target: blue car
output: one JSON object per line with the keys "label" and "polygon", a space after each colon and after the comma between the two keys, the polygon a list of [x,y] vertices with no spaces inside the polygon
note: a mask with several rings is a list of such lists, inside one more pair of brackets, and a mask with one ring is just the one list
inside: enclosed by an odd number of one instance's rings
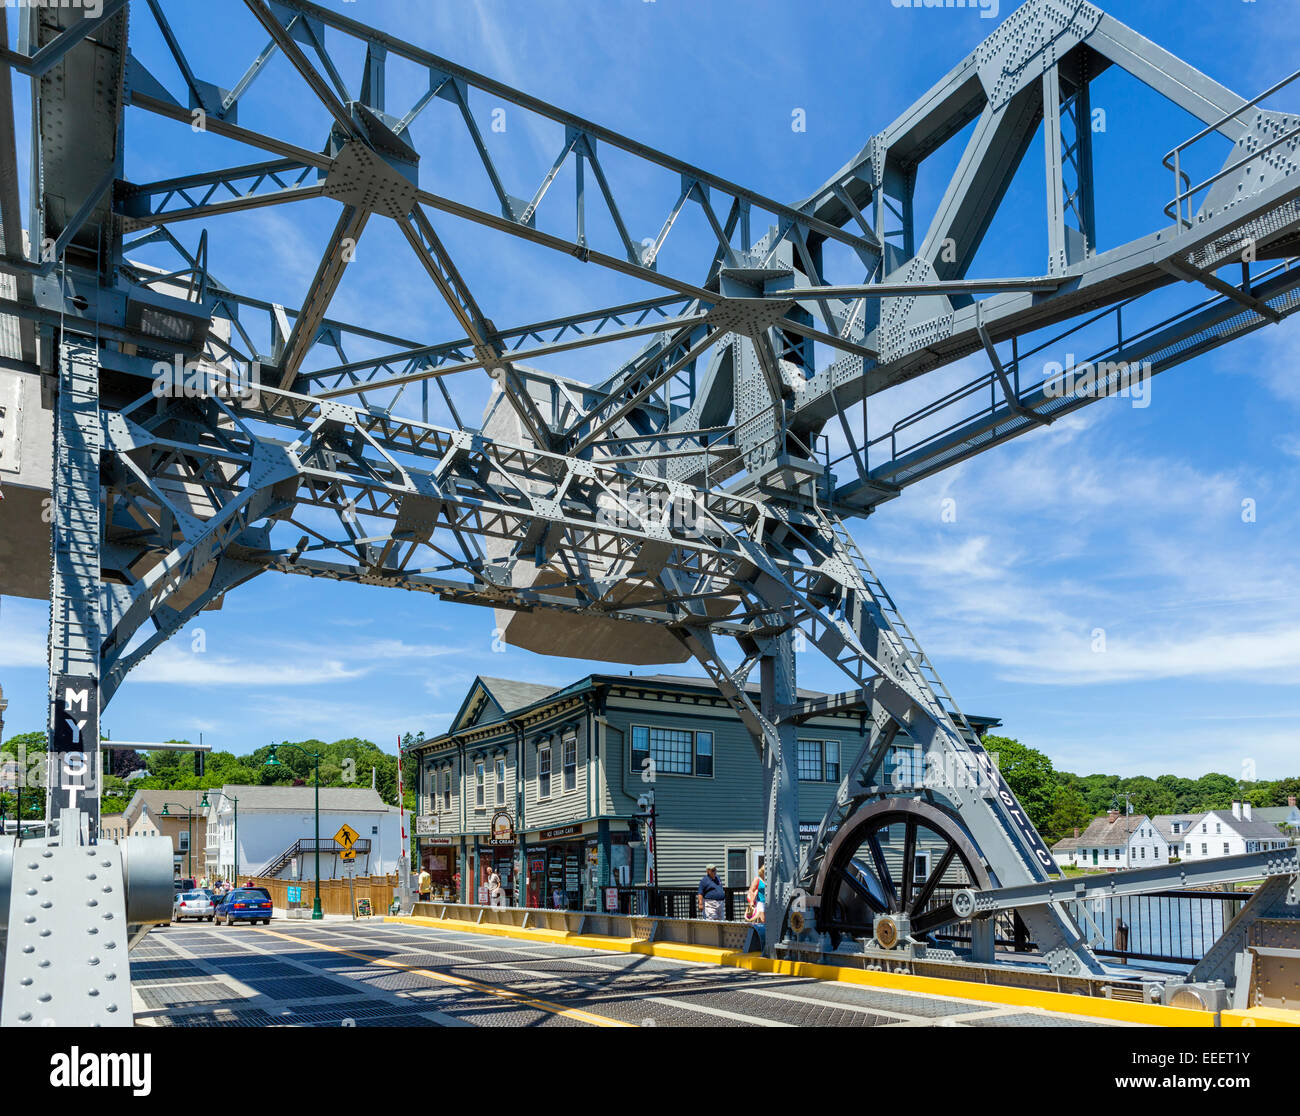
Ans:
{"label": "blue car", "polygon": [[272,915],[272,901],[265,889],[236,889],[226,893],[215,909],[214,922],[232,925],[235,921],[262,922],[269,926]]}

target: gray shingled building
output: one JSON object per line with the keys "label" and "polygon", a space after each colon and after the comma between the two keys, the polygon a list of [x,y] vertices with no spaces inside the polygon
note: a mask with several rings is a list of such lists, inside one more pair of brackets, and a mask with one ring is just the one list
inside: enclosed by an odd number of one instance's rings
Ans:
{"label": "gray shingled building", "polygon": [[[487,677],[476,678],[446,733],[424,742],[413,758],[418,788],[415,867],[430,870],[434,893],[472,902],[483,899],[482,884],[495,868],[511,904],[599,909],[615,899],[608,889],[626,889],[648,883],[647,844],[653,843],[654,884],[660,888],[694,888],[708,863],[716,863],[725,885],[745,887],[757,870],[764,840],[761,771],[753,738],[707,678],[594,674],[560,688]],[[864,721],[859,712],[841,712],[809,720],[801,726],[798,749],[801,833],[810,837],[835,793],[843,769],[863,743]],[[912,785],[920,766],[910,741],[901,736],[885,767],[901,784]],[[654,828],[633,818],[653,794]],[[981,734],[997,720],[970,718]],[[802,689],[800,697],[822,696]]]}

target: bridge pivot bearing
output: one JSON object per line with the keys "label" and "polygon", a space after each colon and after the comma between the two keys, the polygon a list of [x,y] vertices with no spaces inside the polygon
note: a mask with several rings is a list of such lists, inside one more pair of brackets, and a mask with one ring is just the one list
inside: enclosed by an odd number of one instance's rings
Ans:
{"label": "bridge pivot bearing", "polygon": [[962,889],[953,893],[950,901],[955,915],[961,920],[969,919],[974,915],[976,907],[976,896],[974,891],[970,889]]}
{"label": "bridge pivot bearing", "polygon": [[874,935],[877,945],[886,950],[892,950],[902,942],[906,942],[910,937],[910,919],[906,913],[880,915],[876,918],[874,924]]}

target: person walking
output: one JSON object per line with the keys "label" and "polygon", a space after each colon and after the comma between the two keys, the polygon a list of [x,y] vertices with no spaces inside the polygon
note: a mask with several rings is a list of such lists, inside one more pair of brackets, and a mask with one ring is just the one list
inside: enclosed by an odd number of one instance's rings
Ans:
{"label": "person walking", "polygon": [[504,895],[500,877],[494,868],[492,869],[488,878],[487,884],[490,904],[493,907],[502,907]]}
{"label": "person walking", "polygon": [[757,874],[750,887],[747,897],[748,904],[753,909],[753,916],[752,920],[756,923],[765,923],[765,866],[760,866]]}
{"label": "person walking", "polygon": [[417,885],[417,890],[420,902],[428,902],[431,898],[431,892],[432,878],[427,868],[422,868],[419,874]]}
{"label": "person walking", "polygon": [[717,875],[716,864],[708,864],[706,868],[706,872],[699,885],[697,898],[703,918],[711,920],[720,920],[724,919],[725,901],[725,890]]}

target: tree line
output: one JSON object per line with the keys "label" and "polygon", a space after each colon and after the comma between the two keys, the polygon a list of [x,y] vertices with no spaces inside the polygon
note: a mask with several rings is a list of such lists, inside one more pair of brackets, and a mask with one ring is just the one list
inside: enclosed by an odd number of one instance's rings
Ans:
{"label": "tree line", "polygon": [[[1104,774],[1079,775],[1055,769],[1047,755],[1008,737],[986,736],[983,746],[997,756],[1000,770],[1038,830],[1051,841],[1083,829],[1127,794],[1135,813],[1148,815],[1204,812],[1228,809],[1237,798],[1260,808],[1286,805],[1289,795],[1300,795],[1300,777],[1245,782],[1217,772],[1193,779],[1172,775],[1124,777]],[[202,790],[226,785],[314,785],[313,761],[298,748],[321,754],[320,775],[322,787],[369,786],[374,769],[375,787],[385,803],[397,804],[397,756],[362,738],[347,738],[328,743],[315,738],[283,742],[277,753],[278,765],[267,765],[271,744],[242,755],[218,750],[203,755],[185,751],[138,752],[114,748],[105,740],[102,814],[121,813],[136,789]],[[32,771],[32,758],[46,750],[46,733],[32,732],[14,736],[3,743],[3,751],[15,759],[24,748]],[[29,820],[43,818],[44,794],[24,794],[23,815]],[[414,771],[406,772],[404,806],[415,810]],[[11,817],[17,801],[12,793],[0,794],[0,809]],[[404,747],[423,741],[423,733],[403,737]],[[140,771],[148,773],[128,782],[126,777]]]}
{"label": "tree line", "polygon": [[[314,760],[303,752],[319,753],[320,786],[325,787],[368,787],[373,779],[379,796],[388,804],[397,804],[397,757],[368,740],[351,738],[328,742],[314,738],[277,744],[277,765],[267,765],[272,746],[268,744],[243,755],[227,751],[213,751],[202,755],[183,750],[142,752],[113,748],[111,740],[103,741],[103,776],[101,814],[122,813],[136,789],[198,790],[218,788],[226,784],[260,786],[285,785],[315,785]],[[15,759],[25,752],[28,772],[34,769],[33,761],[47,750],[47,736],[43,731],[15,735],[3,743],[3,751]],[[23,817],[28,820],[43,818],[43,789],[23,792]],[[0,805],[10,817],[16,807],[16,796],[9,792],[0,798]],[[415,795],[409,784],[415,773],[409,772],[404,802],[408,811],[415,807]],[[422,739],[422,734],[403,738],[406,745]],[[190,744],[187,740],[171,739],[167,743]]]}
{"label": "tree line", "polygon": [[1107,812],[1117,802],[1123,811],[1126,793],[1136,815],[1194,814],[1229,809],[1235,799],[1262,808],[1287,805],[1288,796],[1300,794],[1300,776],[1276,780],[1243,781],[1221,773],[1209,773],[1195,779],[1172,775],[1123,777],[1104,774],[1079,775],[1055,769],[1047,755],[1008,737],[986,736],[983,747],[998,755],[999,769],[1039,831],[1050,841],[1072,835],[1075,827],[1082,831],[1093,819]]}

